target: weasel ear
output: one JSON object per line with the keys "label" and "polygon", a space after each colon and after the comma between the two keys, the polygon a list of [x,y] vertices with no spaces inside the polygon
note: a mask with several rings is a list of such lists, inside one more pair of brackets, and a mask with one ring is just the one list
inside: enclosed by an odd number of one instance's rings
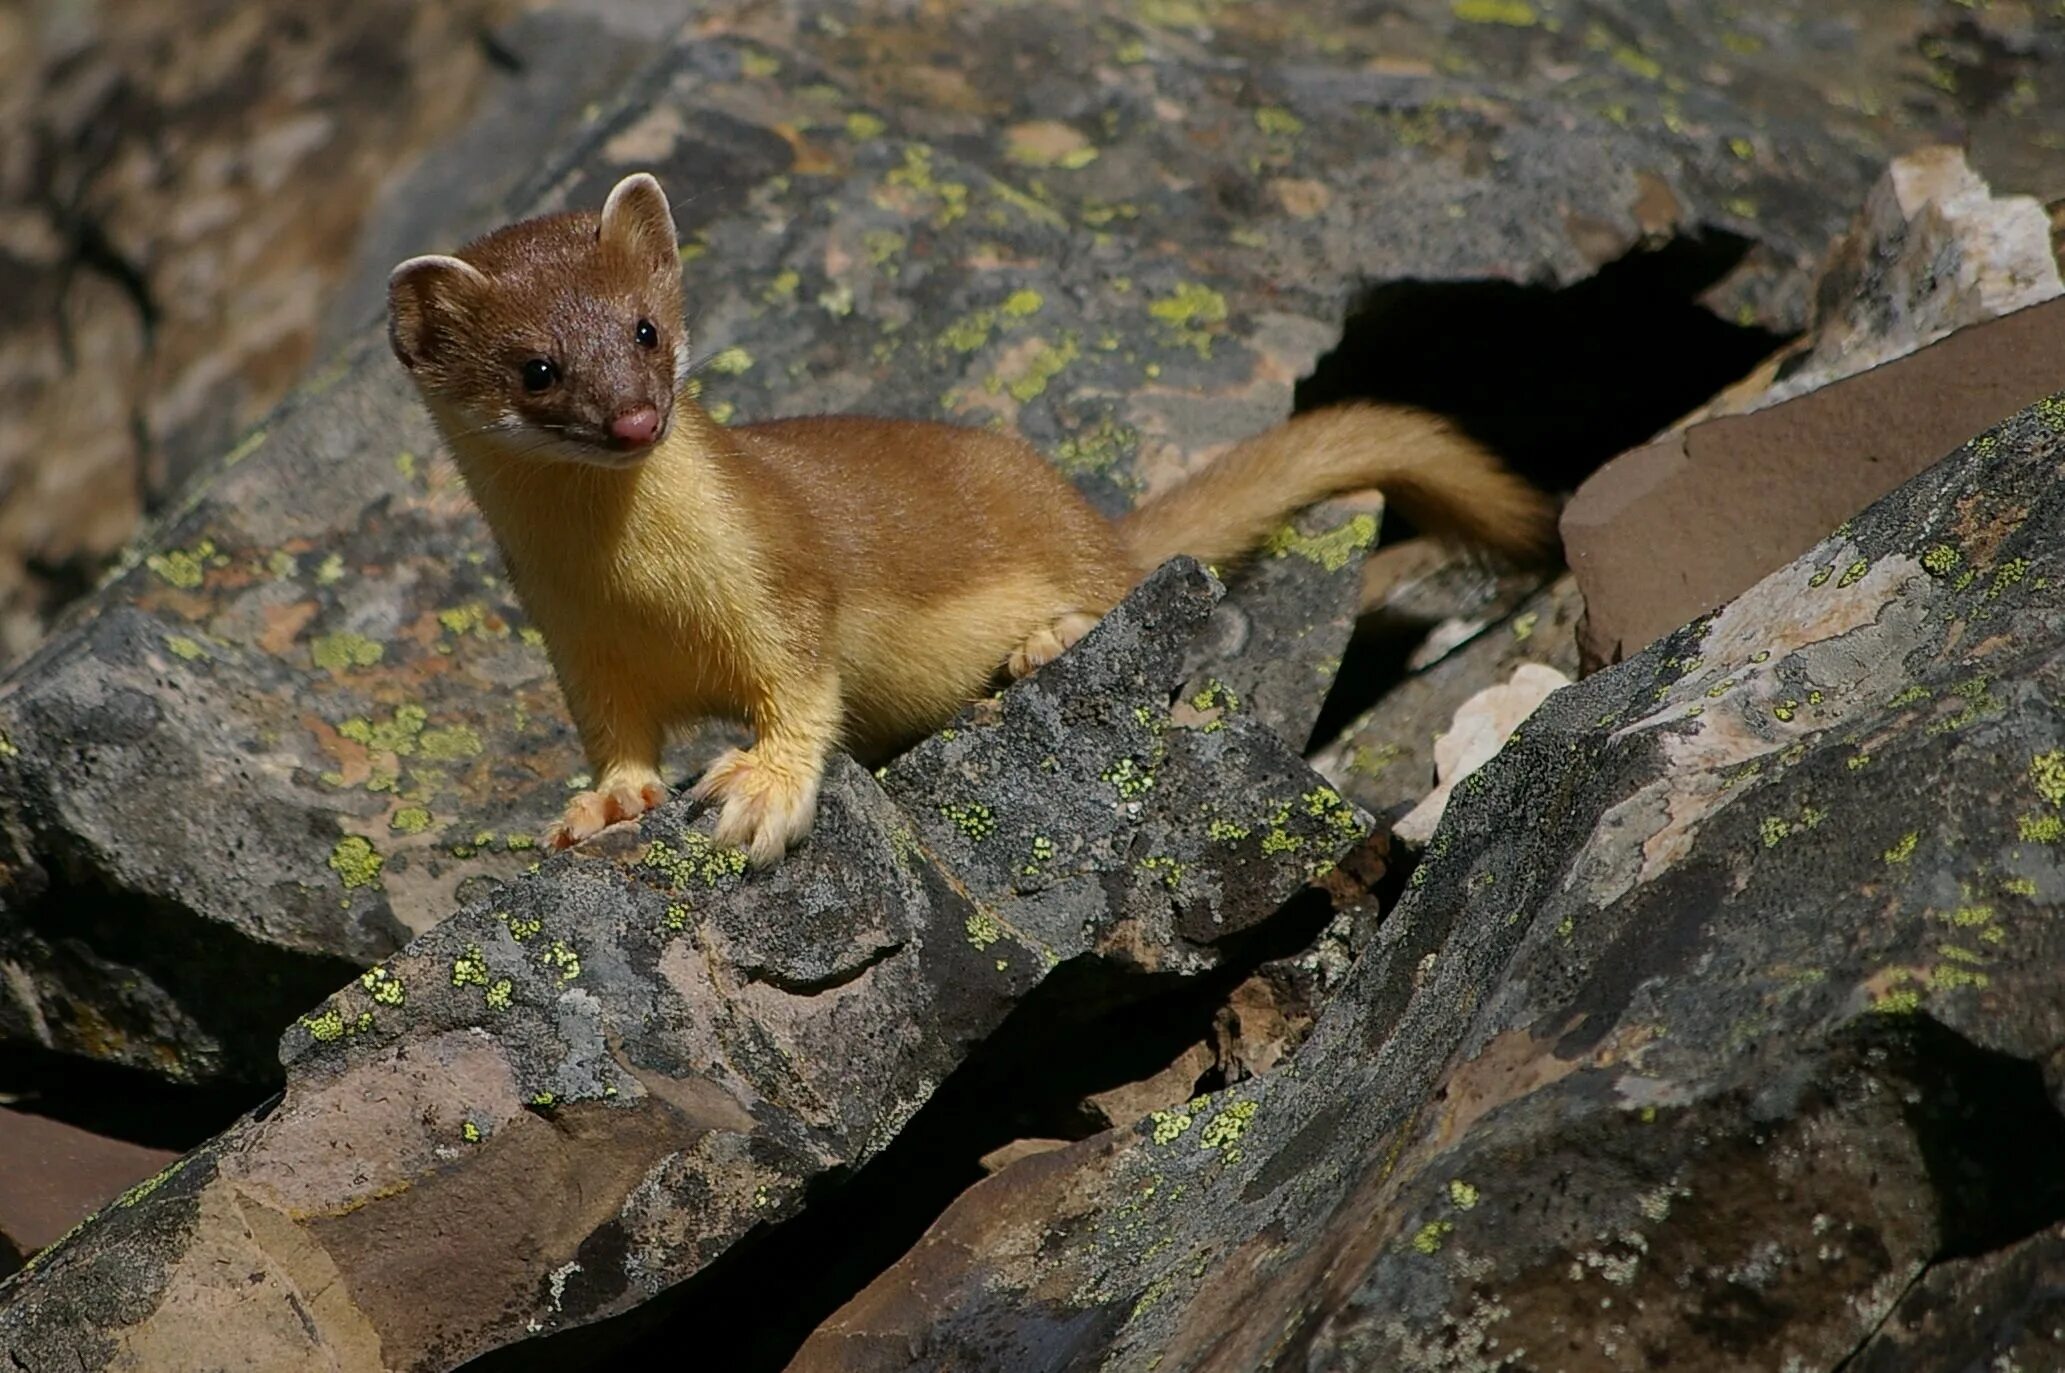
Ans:
{"label": "weasel ear", "polygon": [[678,240],[670,206],[658,181],[651,174],[640,172],[622,179],[612,190],[603,207],[598,227],[598,241],[657,271],[666,268],[679,269]]}
{"label": "weasel ear", "polygon": [[390,274],[388,287],[390,343],[401,364],[411,369],[436,354],[441,337],[456,321],[456,316],[488,283],[486,277],[470,264],[449,255],[426,255],[412,258],[398,265]]}

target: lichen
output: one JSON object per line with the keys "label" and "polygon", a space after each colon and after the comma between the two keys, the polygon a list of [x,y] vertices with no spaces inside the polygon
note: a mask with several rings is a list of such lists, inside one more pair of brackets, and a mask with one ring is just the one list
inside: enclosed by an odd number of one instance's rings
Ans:
{"label": "lichen", "polygon": [[987,838],[996,832],[997,823],[991,810],[985,803],[964,803],[953,805],[941,805],[938,812],[948,820],[970,840],[978,842]]}
{"label": "lichen", "polygon": [[1416,1232],[1411,1241],[1412,1249],[1423,1255],[1432,1256],[1441,1250],[1445,1237],[1455,1229],[1453,1223],[1445,1220],[1434,1220],[1425,1224]]}
{"label": "lichen", "polygon": [[454,987],[477,986],[485,987],[488,983],[488,972],[483,952],[478,945],[470,945],[465,952],[453,961],[450,981]]}
{"label": "lichen", "polygon": [[328,860],[328,866],[339,875],[344,887],[348,890],[375,885],[379,882],[384,860],[370,842],[363,837],[354,835],[341,838],[333,848]]}
{"label": "lichen", "polygon": [[651,841],[641,861],[644,865],[663,874],[671,887],[679,889],[699,880],[704,886],[715,888],[724,878],[742,876],[747,866],[745,853],[737,848],[720,846],[699,833],[689,832],[682,836],[679,851],[661,839]]}
{"label": "lichen", "polygon": [[1915,851],[1919,841],[1919,831],[1910,831],[1904,835],[1882,855],[1885,862],[1889,864],[1905,864]]}
{"label": "lichen", "polygon": [[310,645],[314,666],[333,673],[339,673],[354,667],[369,667],[381,662],[385,646],[362,635],[347,631],[317,637]]}
{"label": "lichen", "polygon": [[1464,22],[1522,27],[1533,26],[1537,21],[1536,11],[1524,0],[1453,0],[1451,11],[1456,18]]}
{"label": "lichen", "polygon": [[724,375],[741,375],[752,368],[755,361],[751,353],[742,347],[734,345],[721,350],[710,358],[705,365],[708,370]]}
{"label": "lichen", "polygon": [[1196,282],[1180,282],[1171,294],[1152,300],[1148,305],[1149,314],[1169,327],[1175,343],[1193,348],[1201,357],[1210,357],[1211,337],[1208,326],[1222,323],[1229,317],[1225,297],[1217,291]]}
{"label": "lichen", "polygon": [[1141,766],[1134,757],[1128,755],[1117,760],[1106,768],[1100,775],[1101,780],[1112,786],[1121,798],[1131,800],[1142,796],[1154,787],[1155,780],[1151,771]]}
{"label": "lichen", "polygon": [[431,812],[420,806],[409,806],[398,809],[389,822],[389,828],[397,833],[414,834],[425,832],[432,825],[433,819]]}
{"label": "lichen", "polygon": [[361,975],[360,981],[372,1000],[380,1004],[392,1007],[403,1005],[407,996],[403,982],[383,966],[377,965]]}
{"label": "lichen", "polygon": [[1296,554],[1330,572],[1340,571],[1356,553],[1368,549],[1375,541],[1378,528],[1376,519],[1367,513],[1355,515],[1343,524],[1320,535],[1305,535],[1290,525],[1283,526],[1264,542],[1262,551],[1273,558]]}
{"label": "lichen", "polygon": [[544,954],[544,961],[557,970],[561,983],[574,981],[582,972],[582,964],[577,950],[566,941],[554,940]]}
{"label": "lichen", "polygon": [[969,941],[978,950],[986,949],[1000,940],[1004,932],[999,922],[986,911],[977,910],[967,917],[964,926]]}

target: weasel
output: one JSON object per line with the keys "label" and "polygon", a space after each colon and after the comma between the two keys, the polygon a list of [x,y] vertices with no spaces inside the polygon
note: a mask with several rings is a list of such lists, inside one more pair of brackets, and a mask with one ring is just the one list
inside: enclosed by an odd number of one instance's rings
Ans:
{"label": "weasel", "polygon": [[480,237],[452,255],[417,256],[396,266],[389,281],[389,335],[496,538],[521,603],[540,631],[594,776],[548,835],[561,848],[658,805],[667,794],[658,768],[668,729],[707,716],[744,720],[756,741],[716,758],[692,793],[721,807],[715,837],[766,866],[809,831],[828,754],[837,747],[875,761],[924,736],[988,690],[1001,668],[1022,677],[1073,645],[1147,572],[1178,552],[1224,564],[1251,550],[1294,511],[1336,492],[1376,486],[1424,528],[1525,557],[1544,551],[1554,534],[1548,500],[1438,418],[1407,408],[1354,404],[1308,413],[1248,441],[1114,524],[1020,438],[951,424],[840,416],[720,426],[692,398],[681,267],[671,208],[657,180],[642,172],[619,181],[600,210],[534,217]]}

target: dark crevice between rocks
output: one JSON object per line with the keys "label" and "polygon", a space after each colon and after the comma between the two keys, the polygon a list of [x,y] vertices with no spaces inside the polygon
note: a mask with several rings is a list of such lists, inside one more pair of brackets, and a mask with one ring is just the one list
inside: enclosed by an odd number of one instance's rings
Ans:
{"label": "dark crevice between rocks", "polygon": [[1222,966],[1205,975],[1148,974],[1089,956],[1059,966],[948,1078],[882,1153],[854,1172],[821,1178],[794,1219],[750,1235],[681,1286],[622,1316],[495,1351],[466,1365],[470,1373],[542,1370],[642,1369],[676,1361],[683,1349],[694,1349],[697,1365],[741,1373],[779,1373],[816,1328],[910,1249],[952,1201],[983,1176],[978,1160],[1013,1139],[1087,1139],[1102,1127],[1082,1106],[1086,1095],[1147,1078],[1211,1031],[1214,1014],[1255,967],[1308,948],[1336,913],[1335,901],[1316,886],[1300,893],[1259,926],[1224,941]]}
{"label": "dark crevice between rocks", "polygon": [[[1583,280],[1563,288],[1494,281],[1399,281],[1374,286],[1364,293],[1348,317],[1340,343],[1295,390],[1297,411],[1355,399],[1414,405],[1449,417],[1543,490],[1565,495],[1614,456],[1653,437],[1756,367],[1789,340],[1787,335],[1720,319],[1699,298],[1738,266],[1755,243],[1739,235],[1708,228],[1631,252]],[[1356,635],[1312,736],[1315,745],[1333,738],[1404,675],[1406,662],[1430,625],[1391,625]],[[1381,534],[1386,543],[1413,533],[1404,517],[1387,510]]]}
{"label": "dark crevice between rocks", "polygon": [[1922,1018],[1903,1028],[1901,1045],[1914,1091],[1903,1112],[1918,1143],[1937,1203],[1940,1242],[1931,1264],[1983,1255],[2018,1242],[2065,1219],[2065,1174],[2056,1165],[2065,1155],[2065,1123],[2035,1063],[1982,1047],[1934,1019]]}
{"label": "dark crevice between rocks", "polygon": [[[316,1006],[362,970],[349,959],[258,945],[237,932],[173,906],[118,889],[86,861],[44,852],[37,869],[42,880],[25,893],[15,923],[37,941],[59,976],[122,987],[126,995],[105,999],[101,1012],[133,1004],[134,1014],[99,1031],[128,1038],[135,1049],[148,1050],[156,1044],[151,1017],[162,1002],[178,1010],[220,1047],[207,1063],[183,1063],[167,1057],[157,1072],[38,1049],[9,1054],[0,1066],[0,1093],[22,1093],[21,1108],[136,1143],[183,1149],[200,1143],[279,1090],[285,1077],[276,1057],[281,1026],[272,1013],[281,1006]],[[53,1021],[66,1021],[68,1009],[61,991],[44,1013]]]}
{"label": "dark crevice between rocks", "polygon": [[1939,1248],[1832,1367],[1832,1373],[1851,1368],[1937,1265],[1978,1257],[2010,1247],[2065,1220],[2065,1179],[2055,1164],[2065,1153],[2065,1124],[2036,1063],[1979,1046],[1939,1021],[1921,1016],[1893,1031],[1896,1053],[1911,1089],[1903,1113],[1918,1143],[1938,1207]]}
{"label": "dark crevice between rocks", "polygon": [[11,1109],[58,1120],[93,1133],[149,1147],[185,1152],[220,1133],[266,1098],[268,1089],[248,1085],[196,1086],[172,1083],[144,1071],[15,1043],[0,1058],[0,1101]]}

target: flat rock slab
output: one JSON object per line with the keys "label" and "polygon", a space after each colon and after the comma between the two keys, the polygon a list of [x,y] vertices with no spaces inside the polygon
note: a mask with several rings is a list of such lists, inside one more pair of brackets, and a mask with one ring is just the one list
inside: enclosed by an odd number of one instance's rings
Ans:
{"label": "flat rock slab", "polygon": [[1767,409],[1712,419],[1620,456],[1589,478],[1564,510],[1560,530],[1587,609],[1579,645],[1592,666],[1631,656],[1670,630],[1728,600],[1806,549],[1851,515],[1927,466],[1949,448],[2051,391],[2065,366],[2065,300],[2055,300],[1967,328],[1919,351]]}
{"label": "flat rock slab", "polygon": [[182,1366],[450,1368],[492,1348],[620,1312],[698,1272],[748,1232],[796,1214],[810,1188],[882,1150],[960,1060],[1057,967],[1120,954],[1164,973],[1210,971],[1223,935],[1257,926],[1366,836],[1370,824],[1268,730],[1241,718],[1175,726],[1166,719],[1187,642],[1210,615],[1222,588],[1182,558],[1156,573],[1073,651],[1001,697],[992,721],[971,721],[926,746],[942,755],[901,765],[884,788],[845,758],[834,762],[811,838],[767,874],[746,876],[741,853],[716,847],[681,802],[559,858],[457,913],[302,1016],[283,1043],[285,1096],[125,1195],[0,1291],[0,1347],[20,1368]]}
{"label": "flat rock slab", "polygon": [[[1825,10],[1804,42],[1790,7],[1764,5],[1697,29],[1654,2],[1571,23],[1537,7],[1415,1],[1375,22],[1358,6],[1076,5],[915,12],[891,5],[708,6],[570,154],[546,156],[524,210],[595,204],[625,170],[655,169],[676,200],[706,402],[727,419],[849,409],[1017,426],[1113,511],[1219,446],[1279,420],[1365,284],[1384,279],[1571,283],[1642,244],[1710,225],[1755,241],[1732,271],[1720,257],[1705,298],[1724,314],[1784,329],[1805,318],[1805,268],[1848,217],[1910,118],[1951,102],[1910,68],[1927,19],[1860,2]],[[0,693],[0,1034],[196,1082],[273,1079],[272,1033],[326,988],[536,861],[530,839],[555,815],[580,764],[544,659],[399,369],[371,337],[224,454],[212,478]],[[1318,625],[1313,644],[1335,632],[1329,607],[1295,597],[1279,628],[1257,625],[1258,647]],[[1300,700],[1257,680],[1254,704],[1295,734]],[[1855,97],[1831,104],[1824,74],[1838,60],[1857,66]]]}
{"label": "flat rock slab", "polygon": [[1409,891],[1290,1063],[1252,1082],[1008,1169],[964,1195],[911,1254],[818,1331],[793,1365],[800,1371],[1008,1365],[1016,1369],[1607,1368],[1949,1367],[1985,1351],[2046,1358],[2065,1128],[2054,1079],[2065,1043],[2065,937],[2052,913],[2065,889],[2064,493],[2065,395],[1982,434],[1714,615],[1549,699],[1502,754],[1460,786]]}

